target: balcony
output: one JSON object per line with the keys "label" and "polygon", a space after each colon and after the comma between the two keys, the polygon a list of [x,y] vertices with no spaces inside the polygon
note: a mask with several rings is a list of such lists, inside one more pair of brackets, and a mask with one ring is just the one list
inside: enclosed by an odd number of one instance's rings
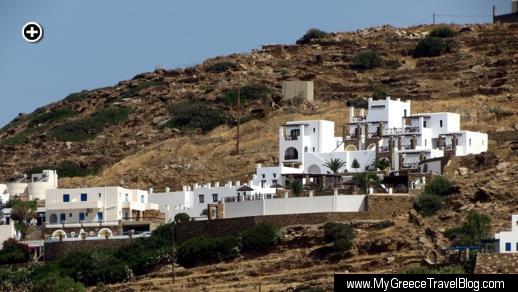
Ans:
{"label": "balcony", "polygon": [[73,209],[98,209],[102,208],[104,202],[100,201],[77,201],[75,202],[60,202],[58,203],[46,202],[46,209],[49,210],[54,210]]}
{"label": "balcony", "polygon": [[413,163],[403,163],[401,167],[401,169],[418,169],[418,167],[419,163],[415,162]]}
{"label": "balcony", "polygon": [[300,135],[284,135],[284,139],[287,141],[294,141],[298,140],[299,136]]}
{"label": "balcony", "polygon": [[400,148],[400,150],[412,150],[416,148],[411,146],[413,145],[401,145]]}
{"label": "balcony", "polygon": [[353,122],[361,122],[366,120],[366,116],[353,116],[352,119]]}
{"label": "balcony", "polygon": [[418,133],[420,132],[420,128],[418,127],[406,127],[404,129],[406,134],[407,133]]}
{"label": "balcony", "polygon": [[380,146],[378,149],[378,150],[380,153],[385,152],[389,152],[390,148],[387,146]]}

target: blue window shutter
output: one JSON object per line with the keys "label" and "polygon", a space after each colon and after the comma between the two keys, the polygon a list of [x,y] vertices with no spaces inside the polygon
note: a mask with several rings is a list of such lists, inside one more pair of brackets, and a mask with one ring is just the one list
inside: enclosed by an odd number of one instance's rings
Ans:
{"label": "blue window shutter", "polygon": [[81,196],[81,201],[87,201],[87,199],[88,195],[86,193],[82,193]]}
{"label": "blue window shutter", "polygon": [[506,242],[505,245],[505,250],[507,251],[511,251],[511,243],[510,242]]}

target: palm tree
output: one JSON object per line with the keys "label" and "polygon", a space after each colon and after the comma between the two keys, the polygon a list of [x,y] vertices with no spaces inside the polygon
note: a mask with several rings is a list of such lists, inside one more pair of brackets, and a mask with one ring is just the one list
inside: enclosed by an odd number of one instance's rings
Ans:
{"label": "palm tree", "polygon": [[368,194],[368,190],[371,186],[380,184],[379,183],[379,178],[375,172],[361,172],[363,173],[358,173],[353,175],[353,181],[357,183],[360,187],[361,190],[366,194]]}
{"label": "palm tree", "polygon": [[331,158],[331,159],[325,162],[324,166],[330,169],[334,174],[339,173],[339,170],[345,166],[346,166],[346,162],[345,162],[338,158]]}
{"label": "palm tree", "polygon": [[293,193],[293,195],[298,197],[299,196],[302,194],[304,187],[301,181],[297,180],[294,181],[294,182],[290,184],[290,188]]}

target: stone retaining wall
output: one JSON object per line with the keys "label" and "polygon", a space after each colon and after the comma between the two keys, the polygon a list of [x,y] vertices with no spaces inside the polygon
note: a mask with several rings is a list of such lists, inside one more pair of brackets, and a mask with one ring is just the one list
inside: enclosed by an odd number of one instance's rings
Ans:
{"label": "stone retaining wall", "polygon": [[478,274],[518,274],[518,254],[504,253],[478,253],[476,258],[475,273]]}

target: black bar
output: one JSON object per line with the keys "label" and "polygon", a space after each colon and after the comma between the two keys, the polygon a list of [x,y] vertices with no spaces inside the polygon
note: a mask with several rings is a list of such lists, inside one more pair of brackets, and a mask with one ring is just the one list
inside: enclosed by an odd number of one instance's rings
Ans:
{"label": "black bar", "polygon": [[518,291],[518,275],[504,274],[500,275],[474,274],[459,275],[445,274],[422,275],[414,274],[334,274],[334,291],[382,291],[386,292],[399,291],[404,291],[426,289],[433,291],[468,291],[472,292],[487,291]]}

